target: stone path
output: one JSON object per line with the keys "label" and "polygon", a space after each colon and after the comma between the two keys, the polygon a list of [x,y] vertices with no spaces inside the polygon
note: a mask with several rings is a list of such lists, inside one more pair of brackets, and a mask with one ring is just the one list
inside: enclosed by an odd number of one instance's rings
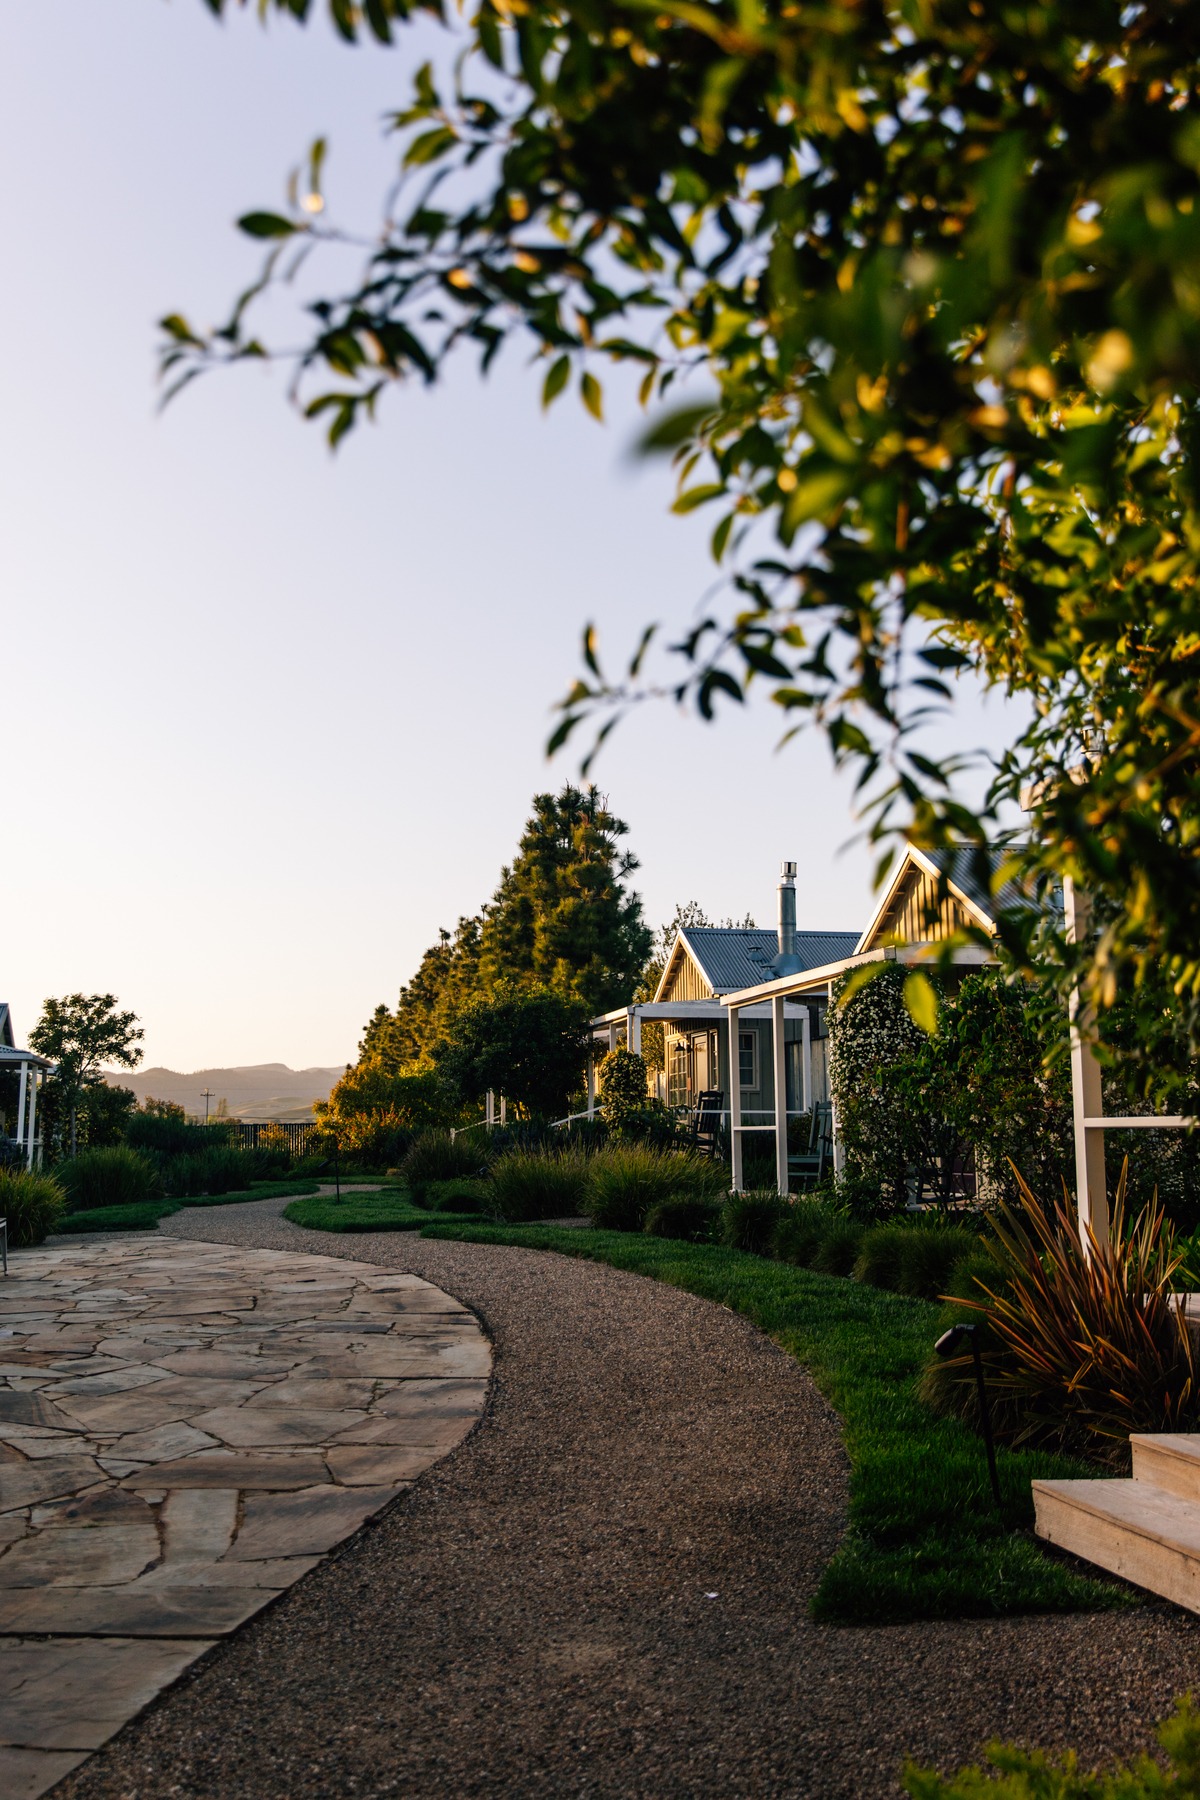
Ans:
{"label": "stone path", "polygon": [[0,1796],[30,1800],[63,1777],[211,1647],[285,1590],[463,1438],[482,1411],[491,1364],[490,1346],[472,1313],[421,1278],[339,1258],[143,1238],[20,1252],[0,1290]]}

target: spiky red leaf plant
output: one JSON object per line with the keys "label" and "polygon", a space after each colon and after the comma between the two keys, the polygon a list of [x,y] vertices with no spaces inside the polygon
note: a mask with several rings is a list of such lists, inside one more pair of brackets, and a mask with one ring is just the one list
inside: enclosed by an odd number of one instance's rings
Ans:
{"label": "spiky red leaf plant", "polygon": [[[977,1317],[995,1432],[1007,1444],[1040,1445],[1124,1466],[1131,1431],[1188,1431],[1200,1408],[1193,1343],[1170,1285],[1182,1263],[1173,1228],[1156,1199],[1131,1222],[1126,1221],[1126,1171],[1123,1167],[1114,1202],[1110,1243],[1103,1246],[1087,1231],[1087,1256],[1068,1194],[1054,1210],[1044,1208],[1017,1174],[1020,1205],[1002,1207],[992,1220],[986,1262],[972,1262],[970,1286],[951,1297],[957,1319]],[[979,1414],[970,1354],[928,1367],[920,1389],[933,1407],[978,1424]]]}
{"label": "spiky red leaf plant", "polygon": [[[1195,1357],[1182,1308],[1172,1295],[1172,1281],[1182,1262],[1173,1227],[1155,1200],[1130,1223],[1126,1219],[1127,1162],[1122,1168],[1112,1212],[1109,1244],[1100,1244],[1088,1227],[1085,1245],[1068,1195],[1052,1211],[1043,1207],[1018,1173],[1019,1208],[1004,1205],[990,1221],[996,1276],[975,1274],[980,1298],[957,1298],[956,1307],[982,1315],[984,1362],[999,1434],[1014,1444],[1035,1444],[1080,1453],[1119,1465],[1127,1458],[1130,1432],[1182,1432],[1190,1427],[1198,1409]],[[969,1358],[964,1358],[958,1384],[968,1376]]]}

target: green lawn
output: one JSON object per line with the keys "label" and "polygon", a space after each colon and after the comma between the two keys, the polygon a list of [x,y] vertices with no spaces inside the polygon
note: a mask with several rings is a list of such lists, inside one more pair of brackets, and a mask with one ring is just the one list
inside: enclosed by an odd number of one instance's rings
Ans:
{"label": "green lawn", "polygon": [[159,1219],[172,1214],[184,1207],[229,1205],[285,1196],[315,1194],[320,1183],[310,1178],[257,1183],[247,1190],[218,1195],[204,1195],[185,1198],[162,1199],[120,1206],[99,1207],[64,1215],[55,1228],[59,1234],[96,1231],[156,1229]]}
{"label": "green lawn", "polygon": [[429,1209],[415,1206],[404,1189],[393,1188],[376,1193],[345,1193],[341,1201],[330,1195],[298,1200],[285,1209],[284,1217],[296,1224],[317,1230],[335,1232],[395,1231],[416,1230],[428,1225],[434,1217],[446,1216],[432,1214]]}
{"label": "green lawn", "polygon": [[848,1624],[890,1622],[908,1619],[1090,1610],[1136,1604],[1126,1590],[1088,1576],[1050,1554],[1032,1537],[1031,1478],[1096,1473],[1088,1466],[1048,1453],[998,1451],[1005,1514],[998,1518],[990,1490],[982,1442],[963,1425],[934,1415],[918,1398],[914,1386],[939,1331],[940,1309],[935,1303],[905,1299],[847,1279],[828,1277],[739,1252],[633,1234],[468,1223],[443,1217],[426,1222],[425,1237],[522,1246],[593,1259],[662,1281],[741,1312],[809,1370],[842,1418],[851,1467],[850,1532],[826,1571],[812,1607],[818,1620]]}

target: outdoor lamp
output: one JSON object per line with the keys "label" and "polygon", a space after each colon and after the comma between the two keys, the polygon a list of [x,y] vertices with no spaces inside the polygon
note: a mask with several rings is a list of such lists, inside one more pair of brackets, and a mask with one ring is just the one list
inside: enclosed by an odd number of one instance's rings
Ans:
{"label": "outdoor lamp", "polygon": [[978,1327],[974,1324],[959,1323],[947,1330],[937,1341],[934,1347],[937,1355],[943,1359],[948,1359],[956,1354],[965,1339],[970,1345],[976,1382],[991,1485],[997,1508],[1002,1509],[1001,1494],[996,1464],[989,1403],[978,1340]]}

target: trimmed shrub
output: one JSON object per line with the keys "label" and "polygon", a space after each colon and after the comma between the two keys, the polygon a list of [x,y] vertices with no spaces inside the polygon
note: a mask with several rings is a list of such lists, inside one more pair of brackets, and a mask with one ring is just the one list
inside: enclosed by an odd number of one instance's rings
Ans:
{"label": "trimmed shrub", "polygon": [[831,1222],[816,1249],[810,1266],[817,1272],[845,1277],[850,1274],[858,1257],[865,1229],[860,1223],[848,1218],[841,1218]]}
{"label": "trimmed shrub", "polygon": [[721,1218],[721,1208],[716,1202],[698,1197],[679,1196],[657,1202],[648,1212],[644,1228],[647,1233],[666,1239],[699,1243],[711,1242],[715,1238]]}
{"label": "trimmed shrub", "polygon": [[478,1176],[489,1160],[488,1148],[475,1133],[451,1139],[448,1132],[429,1131],[418,1134],[398,1164],[401,1178],[416,1198],[430,1183]]}
{"label": "trimmed shrub", "polygon": [[66,1208],[66,1197],[63,1187],[56,1178],[36,1171],[0,1170],[0,1217],[7,1219],[8,1241],[11,1248],[28,1247],[42,1242],[50,1231],[54,1231]]}
{"label": "trimmed shrub", "polygon": [[608,1052],[600,1062],[598,1070],[601,1098],[601,1114],[606,1124],[615,1136],[623,1135],[632,1125],[635,1130],[648,1105],[648,1067],[641,1054],[619,1045]]}
{"label": "trimmed shrub", "polygon": [[492,1170],[488,1187],[490,1208],[508,1223],[578,1215],[583,1209],[588,1182],[589,1158],[580,1150],[537,1147],[511,1151],[499,1158]]}
{"label": "trimmed shrub", "polygon": [[727,1177],[723,1166],[682,1151],[659,1152],[645,1145],[613,1145],[591,1158],[584,1210],[598,1229],[641,1231],[651,1208],[665,1200],[685,1197],[715,1200],[724,1190]]}
{"label": "trimmed shrub", "polygon": [[760,1255],[766,1254],[775,1228],[790,1209],[790,1203],[773,1188],[728,1195],[722,1208],[721,1223],[721,1240],[727,1247]]}
{"label": "trimmed shrub", "polygon": [[142,1203],[155,1197],[159,1188],[157,1172],[150,1160],[125,1145],[86,1151],[58,1166],[57,1175],[73,1211]]}
{"label": "trimmed shrub", "polygon": [[833,1226],[845,1224],[845,1215],[825,1202],[803,1199],[790,1204],[774,1225],[768,1247],[769,1253],[774,1259],[799,1267],[810,1267],[822,1241]]}

